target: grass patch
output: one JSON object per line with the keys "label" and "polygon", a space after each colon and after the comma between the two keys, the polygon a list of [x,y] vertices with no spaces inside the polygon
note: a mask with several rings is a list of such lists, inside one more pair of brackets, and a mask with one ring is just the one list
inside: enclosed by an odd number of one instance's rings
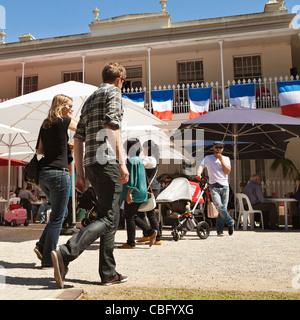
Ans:
{"label": "grass patch", "polygon": [[121,288],[117,285],[102,289],[98,293],[88,294],[86,293],[81,296],[80,300],[300,300],[300,293],[271,292],[241,291],[205,291],[197,289],[171,288],[153,288],[137,287]]}

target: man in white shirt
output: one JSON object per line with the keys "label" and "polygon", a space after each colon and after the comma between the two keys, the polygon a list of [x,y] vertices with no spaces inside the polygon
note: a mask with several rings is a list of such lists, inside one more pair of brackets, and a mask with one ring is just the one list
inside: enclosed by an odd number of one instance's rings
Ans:
{"label": "man in white shirt", "polygon": [[234,222],[228,213],[227,208],[229,197],[229,189],[228,176],[231,171],[230,159],[227,157],[222,155],[224,148],[224,143],[221,141],[214,141],[213,148],[214,154],[206,156],[203,160],[201,164],[198,169],[197,178],[201,177],[203,169],[207,168],[209,180],[209,188],[212,200],[219,213],[216,223],[217,232],[218,236],[223,236],[223,230],[225,223],[228,227],[228,231],[229,235],[233,235]]}

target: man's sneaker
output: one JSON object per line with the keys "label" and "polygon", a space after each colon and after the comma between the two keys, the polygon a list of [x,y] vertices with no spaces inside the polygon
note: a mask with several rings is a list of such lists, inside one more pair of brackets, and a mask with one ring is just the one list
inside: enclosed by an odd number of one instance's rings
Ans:
{"label": "man's sneaker", "polygon": [[42,254],[39,249],[37,245],[34,249],[35,254],[36,254],[38,259],[42,261]]}
{"label": "man's sneaker", "polygon": [[60,249],[56,249],[58,250],[54,250],[51,252],[51,256],[54,269],[54,276],[56,283],[60,289],[63,289],[64,286],[65,276],[66,275],[68,271],[68,267],[65,265]]}
{"label": "man's sneaker", "polygon": [[116,276],[111,280],[104,282],[100,283],[105,286],[111,286],[109,285],[124,283],[128,281],[128,277],[126,276],[124,276],[118,273],[116,273]]}
{"label": "man's sneaker", "polygon": [[234,228],[234,224],[230,226],[228,226],[228,234],[231,236],[233,234]]}
{"label": "man's sneaker", "polygon": [[219,237],[223,237],[223,235],[224,235],[222,231],[217,231],[217,236]]}

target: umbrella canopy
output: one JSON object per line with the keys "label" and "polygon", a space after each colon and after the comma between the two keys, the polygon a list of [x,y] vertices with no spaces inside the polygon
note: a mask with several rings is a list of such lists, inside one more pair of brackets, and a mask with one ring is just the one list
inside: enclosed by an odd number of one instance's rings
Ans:
{"label": "umbrella canopy", "polygon": [[280,115],[272,112],[268,112],[255,109],[238,108],[234,107],[228,107],[212,112],[206,114],[182,123],[179,129],[204,129],[204,138],[210,140],[234,140],[234,156],[234,166],[233,170],[234,176],[234,193],[236,193],[237,187],[237,170],[238,142],[255,142],[259,144],[267,144],[274,147],[278,145],[281,146],[284,141],[291,138],[300,136],[300,120],[296,118]]}
{"label": "umbrella canopy", "polygon": [[[98,87],[73,81],[70,81],[65,83],[60,84],[28,94],[0,103],[0,114],[1,124],[12,127],[25,130],[31,133],[38,134],[42,121],[46,118],[54,96],[58,94],[63,94],[73,98],[73,103],[74,115],[77,119],[80,115],[80,112],[83,105],[86,100]],[[124,111],[124,117],[123,122],[125,126],[138,125],[163,125],[165,123],[154,116],[149,112],[127,99],[123,99]]]}
{"label": "umbrella canopy", "polygon": [[255,109],[247,109],[231,107],[226,108],[211,112],[183,123],[182,124],[179,129],[184,129],[188,128],[197,129],[204,129],[204,138],[210,140],[226,140],[234,138],[238,138],[238,141],[265,143],[273,145],[291,138],[300,136],[300,120],[296,118],[280,115],[272,112],[268,112]]}
{"label": "umbrella canopy", "polygon": [[[27,164],[24,162],[19,160],[13,159],[10,160],[10,165],[13,166],[24,166]],[[0,166],[9,166],[9,159],[7,158],[0,157]]]}

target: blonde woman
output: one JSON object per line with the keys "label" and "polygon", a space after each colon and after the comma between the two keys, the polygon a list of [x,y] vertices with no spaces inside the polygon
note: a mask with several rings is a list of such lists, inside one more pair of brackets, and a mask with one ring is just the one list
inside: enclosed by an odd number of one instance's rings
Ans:
{"label": "blonde woman", "polygon": [[39,178],[39,183],[41,188],[46,195],[51,204],[52,211],[48,222],[34,250],[38,257],[42,262],[42,267],[52,267],[51,252],[56,249],[57,244],[63,222],[67,214],[67,206],[69,198],[70,183],[70,179],[68,171],[68,129],[75,131],[77,126],[77,121],[72,115],[72,99],[61,94],[54,97],[47,117],[44,121],[41,127],[38,140],[38,153],[44,156],[41,164],[41,168]]}

